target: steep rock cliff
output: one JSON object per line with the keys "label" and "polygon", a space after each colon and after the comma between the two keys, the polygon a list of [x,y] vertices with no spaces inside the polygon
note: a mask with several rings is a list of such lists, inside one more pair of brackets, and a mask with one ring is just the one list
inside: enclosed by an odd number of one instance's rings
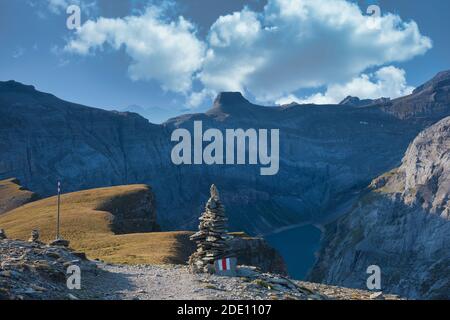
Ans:
{"label": "steep rock cliff", "polygon": [[369,265],[378,265],[381,269],[382,290],[413,298],[450,299],[450,167],[450,116],[419,134],[409,147],[399,168],[386,173],[373,181],[369,192],[362,196],[351,211],[337,221],[327,226],[318,260],[309,277],[313,281],[317,281],[354,287],[365,288],[367,276],[366,270]]}
{"label": "steep rock cliff", "polygon": [[13,178],[0,181],[0,214],[7,212],[27,203],[39,199],[38,195],[28,190],[20,185],[20,180]]}

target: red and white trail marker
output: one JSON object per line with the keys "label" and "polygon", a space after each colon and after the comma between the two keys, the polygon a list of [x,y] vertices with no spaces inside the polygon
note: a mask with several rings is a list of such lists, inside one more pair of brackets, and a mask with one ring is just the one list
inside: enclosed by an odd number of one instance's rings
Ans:
{"label": "red and white trail marker", "polygon": [[236,258],[221,258],[223,259],[216,260],[215,263],[215,268],[216,274],[226,276],[235,276],[236,272],[237,260]]}
{"label": "red and white trail marker", "polygon": [[231,267],[230,258],[226,258],[219,260],[219,270],[222,271],[226,271],[231,269]]}

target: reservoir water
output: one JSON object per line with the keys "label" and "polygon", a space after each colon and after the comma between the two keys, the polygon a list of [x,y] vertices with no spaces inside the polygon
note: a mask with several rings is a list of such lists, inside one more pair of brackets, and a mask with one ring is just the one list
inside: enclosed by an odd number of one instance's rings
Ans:
{"label": "reservoir water", "polygon": [[293,279],[304,280],[308,272],[315,262],[315,252],[319,249],[321,232],[318,228],[312,225],[305,225],[296,227],[265,236],[265,238],[269,243],[273,247],[282,255],[287,265],[289,274]]}

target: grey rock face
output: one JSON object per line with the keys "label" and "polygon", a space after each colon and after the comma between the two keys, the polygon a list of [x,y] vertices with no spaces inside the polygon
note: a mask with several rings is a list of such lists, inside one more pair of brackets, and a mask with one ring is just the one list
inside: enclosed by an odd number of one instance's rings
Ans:
{"label": "grey rock face", "polygon": [[[163,229],[195,229],[201,205],[209,198],[206,191],[213,182],[221,189],[222,200],[228,211],[230,230],[244,230],[251,234],[262,234],[280,227],[309,221],[316,222],[326,220],[336,207],[357,197],[359,192],[375,177],[397,166],[411,140],[424,128],[450,114],[447,86],[440,84],[404,98],[363,107],[311,106],[292,105],[281,107],[262,107],[250,103],[237,93],[224,93],[219,96],[211,110],[204,114],[185,115],[172,119],[161,125],[154,125],[135,113],[111,112],[70,103],[15,82],[0,82],[0,178],[18,177],[25,187],[43,196],[54,195],[56,191],[56,180],[62,180],[64,192],[105,186],[140,183],[152,185],[158,204],[158,221]],[[195,120],[203,120],[204,130],[212,127],[220,129],[280,129],[280,170],[276,176],[260,176],[259,166],[243,165],[185,165],[173,166],[170,156],[174,143],[169,140],[174,128],[185,128],[192,131]]]}
{"label": "grey rock face", "polygon": [[367,276],[366,270],[369,265],[378,265],[381,269],[382,290],[397,293],[410,298],[450,299],[450,221],[449,217],[450,171],[450,117],[447,117],[418,135],[408,148],[400,167],[374,180],[371,186],[371,191],[361,197],[355,206],[348,214],[326,227],[325,236],[318,260],[309,277],[313,281],[317,281],[354,287],[365,288]]}
{"label": "grey rock face", "polygon": [[430,128],[421,133],[414,141],[410,147],[404,159],[401,173],[405,178],[403,195],[406,203],[410,205],[419,205],[425,210],[441,215],[442,218],[449,220],[450,214],[450,118],[446,118]]}

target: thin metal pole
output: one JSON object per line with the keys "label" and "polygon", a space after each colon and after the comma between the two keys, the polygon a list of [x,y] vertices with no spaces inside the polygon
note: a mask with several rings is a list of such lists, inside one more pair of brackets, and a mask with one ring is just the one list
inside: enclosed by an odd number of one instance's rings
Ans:
{"label": "thin metal pole", "polygon": [[60,239],[60,201],[61,185],[59,180],[58,182],[58,195],[57,212],[57,233],[56,238],[57,240]]}

